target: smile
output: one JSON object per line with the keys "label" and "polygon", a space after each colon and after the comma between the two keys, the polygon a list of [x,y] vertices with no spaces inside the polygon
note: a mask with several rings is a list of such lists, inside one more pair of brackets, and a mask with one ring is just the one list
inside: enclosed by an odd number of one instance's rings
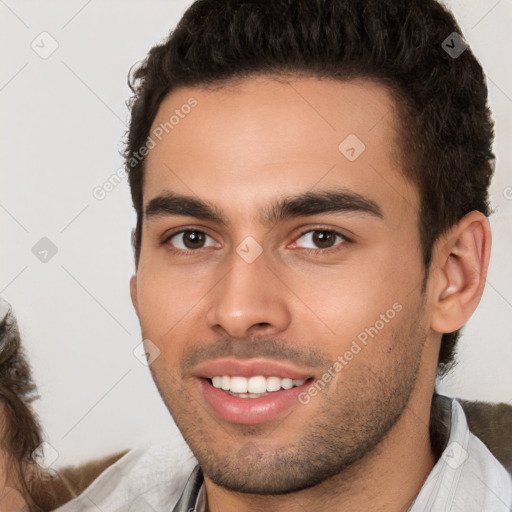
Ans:
{"label": "smile", "polygon": [[314,378],[314,373],[292,364],[285,364],[280,362],[258,359],[245,360],[225,358],[199,365],[193,373],[206,409],[222,420],[232,423],[250,425],[260,424],[282,416],[297,407],[303,407],[299,400],[299,396]]}
{"label": "smile", "polygon": [[283,378],[276,376],[271,376],[267,377],[261,376],[255,376],[247,378],[240,376],[225,376],[214,376],[211,380],[212,385],[216,388],[228,392],[232,396],[236,396],[240,398],[248,398],[252,399],[264,396],[268,396],[270,393],[280,391],[281,389],[286,390],[303,385],[306,379],[297,379]]}

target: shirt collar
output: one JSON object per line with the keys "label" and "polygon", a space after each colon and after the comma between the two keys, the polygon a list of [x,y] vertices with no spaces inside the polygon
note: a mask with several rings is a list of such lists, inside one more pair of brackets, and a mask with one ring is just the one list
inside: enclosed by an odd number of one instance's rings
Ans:
{"label": "shirt collar", "polygon": [[409,512],[423,512],[429,510],[477,511],[509,512],[512,504],[512,482],[509,475],[505,469],[480,440],[470,432],[463,409],[455,398],[451,402],[451,412],[449,438],[445,449],[424,483]]}
{"label": "shirt collar", "polygon": [[173,509],[173,512],[188,512],[192,511],[197,512],[206,512],[206,500],[204,484],[204,477],[201,468],[197,464],[188,479],[182,494],[178,502]]}

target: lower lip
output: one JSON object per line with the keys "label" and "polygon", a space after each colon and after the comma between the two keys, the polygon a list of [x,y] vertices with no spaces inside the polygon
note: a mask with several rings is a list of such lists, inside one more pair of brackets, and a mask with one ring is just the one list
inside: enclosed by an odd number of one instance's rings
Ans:
{"label": "lower lip", "polygon": [[309,380],[300,386],[295,387],[288,390],[281,389],[268,395],[257,398],[241,398],[233,396],[222,390],[214,387],[208,379],[199,379],[203,394],[206,400],[213,410],[220,418],[233,423],[252,425],[263,423],[272,420],[295,405],[300,405],[298,397],[309,385]]}

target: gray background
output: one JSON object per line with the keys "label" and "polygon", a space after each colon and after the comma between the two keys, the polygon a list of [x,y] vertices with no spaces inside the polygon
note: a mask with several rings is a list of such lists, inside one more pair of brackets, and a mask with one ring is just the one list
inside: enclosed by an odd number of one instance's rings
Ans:
{"label": "gray background", "polygon": [[[134,269],[129,235],[135,221],[126,179],[99,201],[92,193],[122,167],[118,152],[128,119],[125,103],[130,93],[125,81],[128,69],[173,28],[190,1],[28,1],[0,0],[0,46],[2,53],[0,83],[2,185],[0,189],[1,254],[0,294],[11,302],[16,313],[42,398],[35,405],[45,429],[45,437],[54,451],[46,457],[57,464],[77,462],[177,432],[155,389],[148,370],[132,353],[140,342],[139,326],[129,298],[128,281]],[[491,106],[496,122],[497,171],[491,189],[494,212],[491,218],[494,240],[488,283],[481,303],[460,343],[458,368],[440,385],[440,390],[452,396],[512,402],[512,344],[508,321],[512,315],[512,175],[511,171],[512,77],[509,52],[511,46],[512,4],[511,0],[457,0],[450,3],[466,38],[487,73]],[[48,251],[45,263],[32,253],[47,249],[46,242],[38,242],[45,236],[58,248],[55,255]],[[55,44],[59,48],[47,55]]]}

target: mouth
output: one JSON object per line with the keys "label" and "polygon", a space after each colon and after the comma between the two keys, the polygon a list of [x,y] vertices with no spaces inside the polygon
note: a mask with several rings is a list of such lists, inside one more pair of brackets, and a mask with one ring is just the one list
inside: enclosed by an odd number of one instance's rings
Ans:
{"label": "mouth", "polygon": [[279,391],[292,389],[303,385],[309,379],[298,379],[284,378],[277,376],[256,376],[248,377],[222,375],[224,376],[215,376],[208,380],[213,387],[221,390],[232,396],[240,398],[254,399],[270,395]]}
{"label": "mouth", "polygon": [[291,413],[294,408],[303,407],[299,399],[299,395],[304,392],[314,378],[314,374],[310,371],[294,365],[260,359],[251,359],[245,360],[225,358],[209,362],[196,368],[194,374],[207,409],[219,418],[230,423],[250,425],[261,424]]}

